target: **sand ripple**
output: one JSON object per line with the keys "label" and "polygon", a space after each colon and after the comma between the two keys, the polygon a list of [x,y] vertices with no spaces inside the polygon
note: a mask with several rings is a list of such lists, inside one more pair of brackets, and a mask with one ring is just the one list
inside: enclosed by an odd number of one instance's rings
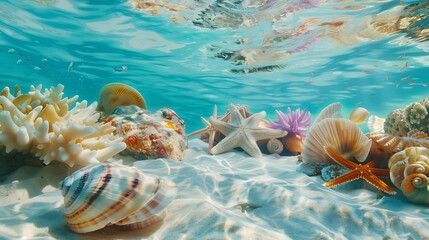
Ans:
{"label": "sand ripple", "polygon": [[[206,145],[198,140],[192,140],[183,163],[162,159],[154,161],[138,161],[133,164],[148,174],[160,175],[175,182],[179,188],[178,196],[169,206],[164,222],[150,230],[129,233],[119,232],[113,229],[106,229],[84,236],[91,239],[99,239],[107,237],[162,239],[363,239],[373,238],[398,239],[429,239],[429,212],[426,207],[410,204],[400,197],[387,197],[377,198],[377,194],[365,189],[339,191],[325,188],[320,177],[310,177],[295,171],[297,164],[296,158],[268,156],[260,159],[251,158],[240,152],[231,152],[215,156],[206,155]],[[62,199],[59,191],[55,190],[19,203],[14,203],[0,208],[0,238],[14,238],[24,234],[28,237],[75,238],[83,237],[68,231],[63,221],[62,210]],[[260,207],[243,212],[234,205],[245,202],[261,205]]]}

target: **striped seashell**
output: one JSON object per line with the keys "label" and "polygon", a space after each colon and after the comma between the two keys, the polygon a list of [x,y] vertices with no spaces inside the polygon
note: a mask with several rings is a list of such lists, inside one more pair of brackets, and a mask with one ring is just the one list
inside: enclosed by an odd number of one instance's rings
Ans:
{"label": "striped seashell", "polygon": [[267,149],[270,154],[280,154],[282,153],[284,148],[283,144],[279,139],[275,138],[271,139],[267,142]]}
{"label": "striped seashell", "polygon": [[146,176],[141,171],[136,168],[117,164],[103,163],[101,164],[90,165],[75,172],[60,183],[60,188],[64,197],[64,202],[65,208],[64,212],[66,221],[69,228],[73,231],[79,233],[85,233],[95,231],[112,224],[121,226],[125,229],[139,229],[144,228],[160,220],[161,211],[175,198],[177,191],[177,187],[171,182],[155,177]]}
{"label": "striped seashell", "polygon": [[103,114],[108,114],[112,112],[116,107],[120,106],[124,106],[135,105],[141,108],[146,109],[146,104],[144,99],[140,93],[135,89],[125,84],[119,83],[112,83],[104,86],[100,92],[98,106],[97,110],[105,113]]}
{"label": "striped seashell", "polygon": [[310,163],[326,163],[335,164],[337,163],[328,156],[323,147],[327,146],[340,153],[347,159],[351,160],[355,159],[359,162],[365,161],[371,148],[371,140],[363,134],[357,125],[348,119],[340,118],[325,118],[311,127],[304,142],[303,147],[302,156],[303,162]]}
{"label": "striped seashell", "polygon": [[408,147],[424,147],[429,148],[429,138],[426,133],[421,132],[417,130],[414,130],[409,132],[407,137],[394,136],[386,133],[380,133],[376,132],[368,133],[365,135],[373,141],[373,148],[375,151],[387,154],[392,154],[403,150]]}
{"label": "striped seashell", "polygon": [[409,201],[424,204],[429,204],[429,190],[428,186],[429,166],[429,149],[424,147],[409,147],[404,150],[395,154],[389,159],[390,177],[391,180],[396,187],[400,188]]}

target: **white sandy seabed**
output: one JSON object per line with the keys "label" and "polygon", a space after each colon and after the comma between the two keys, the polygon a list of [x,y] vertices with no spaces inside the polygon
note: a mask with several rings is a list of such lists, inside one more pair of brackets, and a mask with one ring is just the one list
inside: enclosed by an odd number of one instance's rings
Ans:
{"label": "white sandy seabed", "polygon": [[[411,204],[400,196],[388,197],[379,197],[376,192],[365,189],[351,190],[340,190],[328,189],[322,185],[323,181],[319,176],[311,177],[295,171],[298,165],[296,157],[283,157],[272,155],[266,155],[259,159],[250,157],[242,152],[230,152],[215,156],[207,155],[207,145],[198,139],[190,140],[183,163],[164,159],[133,162],[135,166],[147,173],[157,175],[175,182],[179,189],[176,199],[168,206],[163,222],[150,229],[126,232],[111,227],[87,234],[76,234],[68,230],[63,218],[63,199],[59,191],[46,184],[59,181],[65,171],[57,166],[49,166],[41,168],[25,167],[20,168],[0,185],[0,239],[36,239],[173,239],[339,239],[429,239],[429,211],[426,206]],[[243,202],[262,205],[261,207],[243,212],[234,205]]]}

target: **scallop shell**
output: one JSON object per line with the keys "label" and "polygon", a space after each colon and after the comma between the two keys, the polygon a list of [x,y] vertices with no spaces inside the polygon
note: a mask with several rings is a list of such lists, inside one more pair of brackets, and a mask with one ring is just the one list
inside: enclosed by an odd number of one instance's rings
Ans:
{"label": "scallop shell", "polygon": [[384,127],[385,119],[374,115],[370,115],[368,118],[367,123],[368,128],[370,132],[373,132],[384,133]]}
{"label": "scallop shell", "polygon": [[371,147],[372,141],[367,137],[362,132],[356,124],[347,119],[339,118],[326,118],[313,126],[309,131],[305,140],[302,153],[303,162],[312,163],[326,163],[337,164],[324,152],[324,147],[328,146],[340,153],[349,160],[355,159],[359,162],[365,161]]}
{"label": "scallop shell", "polygon": [[66,221],[69,228],[73,231],[79,233],[85,233],[98,230],[108,225],[113,224],[122,226],[126,229],[144,228],[158,220],[162,210],[175,198],[177,191],[176,186],[171,182],[155,177],[148,176],[136,168],[117,164],[104,163],[100,164],[90,165],[75,172],[60,183],[60,188],[64,197],[64,202],[65,208],[64,212]]}
{"label": "scallop shell", "polygon": [[374,147],[378,152],[382,152],[386,154],[392,154],[403,150],[408,147],[424,147],[429,148],[429,138],[426,133],[421,132],[417,130],[414,130],[409,132],[407,137],[402,137],[390,135],[391,134],[373,132],[371,133],[367,133],[366,136],[372,140]]}
{"label": "scallop shell", "polygon": [[341,110],[342,106],[340,103],[336,102],[337,103],[333,103],[324,108],[319,114],[314,123],[314,124],[318,123],[323,120],[327,118],[341,118]]}
{"label": "scallop shell", "polygon": [[390,178],[395,186],[401,189],[404,194],[411,202],[429,204],[429,190],[428,186],[429,166],[429,149],[422,147],[409,147],[404,150],[393,155],[389,160]]}
{"label": "scallop shell", "polygon": [[97,110],[102,111],[107,114],[113,111],[116,107],[121,106],[135,105],[141,108],[146,109],[146,104],[144,99],[140,93],[135,89],[125,84],[119,83],[112,83],[104,86],[100,92],[98,106]]}
{"label": "scallop shell", "polygon": [[274,139],[270,139],[267,143],[267,149],[270,154],[281,154],[283,151],[284,147],[282,142],[276,138],[272,138]]}
{"label": "scallop shell", "polygon": [[353,122],[357,124],[361,124],[365,122],[365,120],[369,114],[368,110],[364,108],[360,107],[356,108],[350,113],[349,119]]}
{"label": "scallop shell", "polygon": [[387,154],[392,154],[403,150],[404,148],[405,143],[403,138],[384,133],[372,132],[373,133],[368,133],[365,135],[373,141],[373,151],[378,154],[378,153]]}

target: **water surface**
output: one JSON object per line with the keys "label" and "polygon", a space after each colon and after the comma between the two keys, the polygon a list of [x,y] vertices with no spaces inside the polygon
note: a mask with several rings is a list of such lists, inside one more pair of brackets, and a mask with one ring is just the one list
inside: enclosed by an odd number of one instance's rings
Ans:
{"label": "water surface", "polygon": [[[198,116],[208,117],[216,103],[220,114],[226,111],[228,103],[247,104],[253,112],[265,110],[268,118],[275,119],[275,109],[285,111],[287,107],[307,109],[314,114],[330,103],[337,101],[342,103],[346,113],[358,106],[367,108],[371,113],[384,117],[391,111],[428,97],[429,49],[427,38],[412,35],[413,29],[406,29],[387,33],[373,30],[373,26],[377,26],[377,14],[392,12],[401,5],[399,1],[236,1],[165,1],[164,5],[179,8],[178,12],[161,7],[136,10],[132,3],[124,0],[100,1],[70,1],[66,0],[36,1],[2,0],[0,4],[0,60],[1,64],[0,83],[1,87],[19,84],[25,90],[29,90],[29,85],[42,83],[46,87],[60,83],[65,85],[65,96],[79,95],[80,100],[97,101],[99,91],[106,83],[119,82],[131,85],[141,92],[151,111],[167,106],[173,109],[187,122],[187,133],[204,126]],[[417,22],[419,28],[428,29],[428,20]],[[404,6],[420,1],[404,1]],[[128,70],[122,72],[122,66],[126,66]]]}

